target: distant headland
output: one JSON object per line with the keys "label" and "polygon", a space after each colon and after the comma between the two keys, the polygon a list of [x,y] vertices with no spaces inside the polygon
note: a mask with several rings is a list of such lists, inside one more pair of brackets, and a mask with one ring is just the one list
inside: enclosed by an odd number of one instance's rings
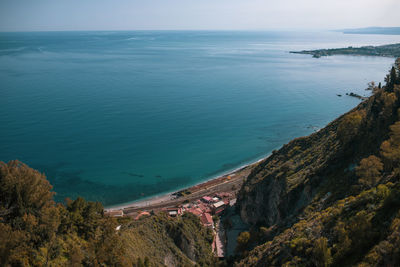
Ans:
{"label": "distant headland", "polygon": [[394,35],[400,35],[400,27],[368,27],[366,28],[361,28],[349,29],[337,30],[341,32],[342,32],[346,34],[375,34]]}
{"label": "distant headland", "polygon": [[377,46],[372,46],[354,47],[350,46],[346,48],[324,49],[312,50],[294,51],[290,51],[290,53],[305,54],[309,54],[316,58],[320,58],[321,56],[344,55],[352,55],[373,56],[396,57],[400,57],[400,43],[396,43],[398,44],[393,44]]}

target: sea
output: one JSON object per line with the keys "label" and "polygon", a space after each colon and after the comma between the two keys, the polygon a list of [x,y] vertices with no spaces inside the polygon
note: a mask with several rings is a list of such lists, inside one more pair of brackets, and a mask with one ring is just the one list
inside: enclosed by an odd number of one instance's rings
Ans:
{"label": "sea", "polygon": [[100,201],[107,207],[171,192],[211,179],[262,158],[294,138],[311,134],[360,103],[359,99],[345,95],[351,92],[367,96],[371,93],[365,90],[369,81],[382,82],[395,58],[360,56],[336,56],[317,58],[307,55],[288,53],[293,50],[388,44],[400,42],[400,35],[345,34],[331,31],[98,31],[77,32],[18,32],[0,33],[0,160],[6,162],[17,159],[45,174],[53,186],[56,201],[81,196],[92,201]]}

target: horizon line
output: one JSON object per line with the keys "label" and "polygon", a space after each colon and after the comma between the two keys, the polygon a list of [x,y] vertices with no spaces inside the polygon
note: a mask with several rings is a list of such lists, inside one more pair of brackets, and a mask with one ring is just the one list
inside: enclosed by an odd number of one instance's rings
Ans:
{"label": "horizon line", "polygon": [[365,26],[367,27],[343,28],[275,28],[253,29],[82,29],[76,30],[72,29],[58,30],[0,30],[0,33],[23,33],[46,32],[126,32],[139,31],[143,32],[147,31],[162,32],[160,31],[167,32],[193,32],[197,31],[210,32],[214,31],[215,32],[256,32],[279,31],[287,31],[285,32],[294,31],[300,32],[309,31],[313,32],[316,31],[331,31],[342,32],[350,30],[372,29],[376,28],[385,29],[400,29],[400,26]]}

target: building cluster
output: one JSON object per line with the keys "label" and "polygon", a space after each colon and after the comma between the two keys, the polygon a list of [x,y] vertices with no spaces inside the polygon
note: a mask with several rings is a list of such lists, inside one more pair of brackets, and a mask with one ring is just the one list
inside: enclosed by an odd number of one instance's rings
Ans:
{"label": "building cluster", "polygon": [[[233,197],[232,193],[225,192],[221,192],[215,194],[211,196],[204,196],[190,203],[182,204],[176,207],[168,207],[161,210],[165,212],[171,217],[177,217],[182,215],[186,212],[191,213],[199,217],[203,225],[210,228],[210,229],[214,229],[214,225],[212,217],[214,215],[221,215],[228,206],[233,206],[237,200]],[[121,217],[125,215],[123,210],[112,210],[105,213],[106,215],[114,217]],[[143,211],[136,214],[134,218],[136,221],[143,217],[149,216],[152,214],[147,211]]]}
{"label": "building cluster", "polygon": [[[235,205],[236,199],[233,193],[221,192],[210,196],[204,196],[189,203],[182,204],[176,207],[169,207],[159,210],[167,213],[171,217],[177,217],[182,215],[185,213],[191,213],[199,217],[202,224],[210,229],[214,231],[214,239],[212,245],[212,250],[218,257],[223,258],[224,256],[224,246],[218,234],[219,227],[215,228],[213,217],[215,215],[220,216],[224,212],[226,208]],[[138,220],[144,217],[151,216],[155,211],[150,212],[145,210],[135,214],[133,219]],[[107,211],[105,215],[116,217],[121,217],[125,215],[123,210],[116,210],[114,211]],[[131,216],[134,214],[130,214],[127,216]],[[116,229],[119,230],[120,226]]]}
{"label": "building cluster", "polygon": [[212,217],[214,215],[220,215],[232,202],[232,193],[221,192],[216,194],[212,196],[204,196],[201,198],[192,202],[181,205],[177,207],[164,209],[168,214],[169,216],[174,217],[179,216],[186,212],[191,213],[199,217],[203,225],[212,229],[214,228],[214,225]]}

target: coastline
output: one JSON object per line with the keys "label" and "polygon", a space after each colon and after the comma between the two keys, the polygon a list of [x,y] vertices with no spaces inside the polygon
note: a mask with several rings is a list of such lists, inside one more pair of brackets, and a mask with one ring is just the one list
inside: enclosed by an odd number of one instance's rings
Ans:
{"label": "coastline", "polygon": [[[208,194],[209,192],[209,183],[212,183],[212,187],[217,187],[227,182],[225,179],[229,176],[234,176],[240,173],[244,169],[250,168],[269,157],[272,154],[270,153],[256,160],[255,160],[236,168],[206,179],[193,185],[186,186],[182,188],[169,192],[147,197],[124,203],[104,207],[104,211],[114,211],[118,210],[137,211],[141,209],[148,209],[171,206],[189,199],[199,198]],[[317,57],[335,55],[360,55],[364,56],[366,55],[382,57],[390,57],[397,56],[397,54],[390,54],[391,53],[397,53],[400,43],[393,44],[376,46],[352,47],[332,49],[307,50],[299,51],[289,51],[289,53],[302,54],[309,54]],[[366,99],[359,95],[352,93],[348,95],[364,100]],[[388,48],[392,48],[396,48],[395,52],[391,50],[389,54],[383,54]],[[178,196],[179,192],[190,191],[188,195],[184,194],[184,197]],[[195,196],[191,195],[194,190],[197,194]],[[202,193],[198,193],[198,191],[205,191]],[[246,178],[242,176],[241,179],[243,180]],[[378,48],[378,52],[374,51]]]}
{"label": "coastline", "polygon": [[[238,183],[243,182],[253,168],[261,162],[268,158],[273,153],[268,153],[267,155],[258,159],[242,165],[232,170],[227,171],[193,185],[184,187],[180,189],[170,192],[148,197],[149,198],[140,199],[130,202],[104,207],[105,212],[121,210],[130,212],[142,209],[148,209],[157,208],[161,206],[165,207],[175,205],[180,202],[191,199],[200,198],[210,192],[211,189],[218,189],[223,185],[237,184]],[[183,197],[177,196],[178,192],[189,191],[194,193]],[[236,188],[237,191],[241,188]]]}

